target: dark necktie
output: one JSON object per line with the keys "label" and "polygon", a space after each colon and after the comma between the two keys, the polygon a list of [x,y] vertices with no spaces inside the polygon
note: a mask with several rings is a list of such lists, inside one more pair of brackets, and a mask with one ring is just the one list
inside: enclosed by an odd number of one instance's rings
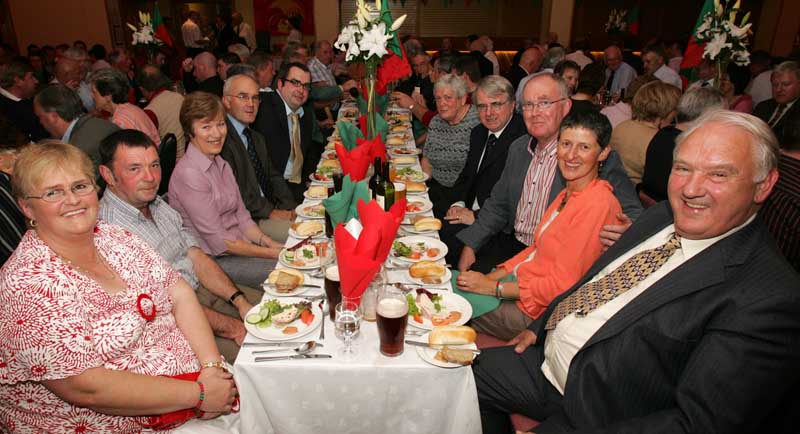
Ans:
{"label": "dark necktie", "polygon": [[489,157],[494,151],[496,147],[498,141],[497,137],[493,134],[489,134],[489,135],[483,157],[481,161],[478,170],[478,174],[483,169]]}
{"label": "dark necktie", "polygon": [[772,128],[778,123],[787,107],[787,105],[785,104],[780,104],[776,110],[776,111],[772,117],[769,121],[768,125]]}
{"label": "dark necktie", "polygon": [[611,90],[615,76],[616,70],[611,70],[611,73],[608,78],[605,86],[606,90],[607,91],[611,91]]}
{"label": "dark necktie", "polygon": [[252,164],[255,172],[258,183],[264,196],[267,197],[268,193],[268,180],[266,174],[254,147],[254,142],[251,129],[246,127],[243,132],[248,143],[245,144]]}
{"label": "dark necktie", "polygon": [[634,255],[604,277],[582,286],[560,302],[549,317],[545,326],[545,330],[552,330],[564,318],[574,312],[579,316],[584,316],[629,290],[661,267],[674,253],[680,246],[680,239],[674,232],[666,243],[655,248],[643,251]]}

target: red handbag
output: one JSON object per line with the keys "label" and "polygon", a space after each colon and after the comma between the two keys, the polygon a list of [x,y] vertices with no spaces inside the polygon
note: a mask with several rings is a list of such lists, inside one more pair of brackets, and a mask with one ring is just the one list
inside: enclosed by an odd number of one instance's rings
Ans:
{"label": "red handbag", "polygon": [[[137,421],[141,426],[155,430],[164,430],[177,428],[189,420],[202,417],[204,413],[200,410],[195,408],[189,408],[159,415],[145,416],[140,418]],[[168,377],[171,378],[195,382],[199,376],[200,372],[193,372]],[[232,412],[237,413],[239,409],[239,400],[238,396],[234,400]]]}

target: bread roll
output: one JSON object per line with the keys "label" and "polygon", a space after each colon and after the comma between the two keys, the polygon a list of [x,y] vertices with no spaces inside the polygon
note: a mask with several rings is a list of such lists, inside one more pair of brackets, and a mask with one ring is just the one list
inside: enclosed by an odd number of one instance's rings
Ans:
{"label": "bread roll", "polygon": [[429,345],[456,345],[467,344],[475,342],[477,335],[475,331],[471,327],[465,326],[455,326],[450,325],[446,326],[435,327],[429,334]]}
{"label": "bread roll", "polygon": [[436,360],[463,365],[467,365],[472,364],[475,354],[472,350],[458,349],[455,348],[445,347],[437,353],[434,357]]}
{"label": "bread roll", "polygon": [[400,137],[389,137],[387,140],[386,144],[395,146],[404,145],[406,142],[406,140]]}
{"label": "bread roll", "polygon": [[324,232],[324,226],[322,222],[316,221],[303,221],[295,226],[294,230],[299,236],[305,237],[318,234]]}
{"label": "bread roll", "polygon": [[315,198],[327,198],[328,189],[326,186],[322,185],[323,186],[317,185],[311,185],[308,190],[308,196]]}
{"label": "bread roll", "polygon": [[338,169],[341,167],[339,162],[337,161],[339,160],[328,159],[330,160],[322,160],[320,167],[328,167],[336,169]]}
{"label": "bread roll", "polygon": [[416,231],[420,232],[427,231],[437,231],[441,229],[442,225],[441,221],[434,217],[424,217],[413,222]]}
{"label": "bread roll", "polygon": [[392,162],[393,163],[397,165],[411,165],[416,164],[417,160],[417,158],[413,156],[401,156],[393,159]]}
{"label": "bread roll", "polygon": [[409,273],[412,277],[416,278],[437,277],[441,277],[445,275],[446,269],[444,265],[433,261],[426,260],[422,260],[413,264],[409,269]]}
{"label": "bread roll", "polygon": [[298,286],[302,285],[304,280],[304,275],[299,271],[294,269],[286,268],[287,269],[273,270],[268,277],[268,281],[270,284],[275,286],[278,292],[290,292]]}
{"label": "bread roll", "polygon": [[426,184],[422,182],[406,181],[406,191],[409,192],[425,192],[427,188]]}

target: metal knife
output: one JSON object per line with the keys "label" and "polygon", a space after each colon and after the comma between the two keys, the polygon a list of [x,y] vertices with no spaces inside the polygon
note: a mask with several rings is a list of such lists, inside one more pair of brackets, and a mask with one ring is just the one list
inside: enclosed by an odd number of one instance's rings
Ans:
{"label": "metal knife", "polygon": [[[307,341],[284,341],[280,342],[246,342],[241,346],[250,347],[260,347],[264,346],[275,347],[296,347],[307,343]],[[315,346],[318,347],[324,346],[320,343],[316,343]]]}
{"label": "metal knife", "polygon": [[[298,288],[316,288],[318,289],[323,287],[322,284],[316,284],[304,283],[304,284],[296,286],[295,289]],[[277,288],[277,285],[268,283],[262,283],[263,288],[264,287]]]}
{"label": "metal knife", "polygon": [[296,355],[280,356],[258,357],[255,358],[255,362],[271,361],[276,360],[284,360],[301,359],[324,358],[332,358],[332,355],[326,354],[298,354]]}
{"label": "metal knife", "polygon": [[[415,346],[425,347],[437,350],[443,349],[447,345],[439,346],[432,346],[427,343],[423,342],[409,340],[405,340],[405,343],[410,345]],[[477,355],[481,353],[481,350],[477,349],[466,348],[462,348],[455,346],[448,346],[454,349],[470,351]]]}

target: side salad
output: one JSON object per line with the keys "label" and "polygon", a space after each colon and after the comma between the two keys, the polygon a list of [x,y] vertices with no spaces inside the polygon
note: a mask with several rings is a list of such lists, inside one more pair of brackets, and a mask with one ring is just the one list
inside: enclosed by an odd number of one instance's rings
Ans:
{"label": "side salad", "polygon": [[313,322],[314,318],[311,308],[311,303],[306,301],[295,303],[284,304],[277,300],[271,299],[261,305],[258,313],[249,314],[245,319],[247,323],[252,324],[260,328],[274,327],[283,329],[283,334],[293,334],[299,331],[297,327],[289,325],[299,318],[304,325],[309,325]]}

